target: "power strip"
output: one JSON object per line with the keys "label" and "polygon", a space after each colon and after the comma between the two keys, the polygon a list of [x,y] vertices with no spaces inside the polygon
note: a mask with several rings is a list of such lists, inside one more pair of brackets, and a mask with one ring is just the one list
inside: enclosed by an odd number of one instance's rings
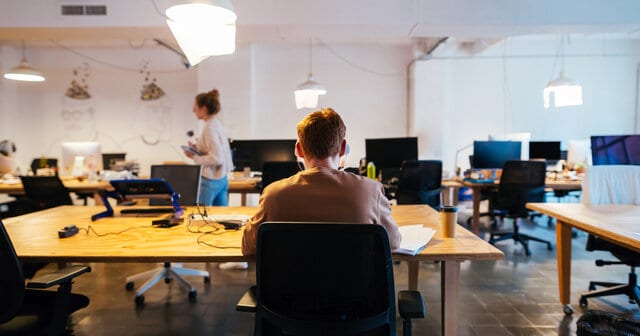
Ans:
{"label": "power strip", "polygon": [[238,229],[246,224],[250,217],[249,215],[234,214],[210,215],[204,216],[197,214],[191,214],[184,220],[188,221],[186,225],[191,225],[200,227],[206,225],[222,225],[228,229]]}

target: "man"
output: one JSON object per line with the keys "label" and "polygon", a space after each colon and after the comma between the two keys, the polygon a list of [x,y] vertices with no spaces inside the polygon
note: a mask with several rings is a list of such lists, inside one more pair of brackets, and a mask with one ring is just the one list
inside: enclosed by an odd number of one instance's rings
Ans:
{"label": "man", "polygon": [[258,226],[263,222],[277,221],[368,223],[382,225],[387,231],[392,250],[399,246],[401,238],[398,228],[391,216],[390,205],[384,194],[383,186],[376,181],[351,173],[338,170],[340,158],[345,152],[347,146],[345,138],[346,128],[341,118],[334,110],[327,108],[308,115],[297,124],[298,141],[295,147],[296,155],[303,158],[306,169],[289,178],[272,183],[264,190],[260,199],[258,211],[246,226],[243,237],[242,248],[243,255],[252,255],[256,253],[256,247]]}

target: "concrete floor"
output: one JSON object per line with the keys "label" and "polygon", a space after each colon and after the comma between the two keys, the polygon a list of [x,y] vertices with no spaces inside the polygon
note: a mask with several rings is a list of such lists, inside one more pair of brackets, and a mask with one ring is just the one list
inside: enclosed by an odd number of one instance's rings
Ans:
{"label": "concrete floor", "polygon": [[[535,242],[530,243],[532,255],[527,257],[520,246],[515,246],[511,240],[496,244],[505,254],[505,260],[466,262],[462,264],[462,278],[460,310],[456,317],[459,327],[459,335],[575,335],[577,320],[584,310],[578,306],[579,294],[587,289],[589,280],[605,280],[625,282],[630,268],[623,266],[595,267],[594,259],[610,258],[609,253],[585,252],[586,234],[580,233],[573,241],[572,305],[576,311],[572,317],[565,316],[558,301],[556,256],[555,251],[547,251],[546,246]],[[75,280],[74,291],[91,297],[90,306],[72,315],[73,335],[253,335],[253,314],[235,312],[235,303],[255,280],[255,267],[251,264],[248,270],[219,270],[216,263],[210,263],[207,268],[211,273],[211,284],[206,286],[201,278],[187,277],[198,290],[197,302],[189,303],[186,292],[174,282],[168,285],[161,282],[146,293],[144,308],[136,308],[134,301],[135,292],[125,290],[125,277],[160,265],[158,264],[91,264],[93,271]],[[419,288],[425,300],[428,317],[414,322],[414,335],[440,335],[440,275],[438,263],[421,263]],[[622,296],[589,300],[589,308],[614,312],[640,320],[640,309]],[[555,247],[555,228],[547,225],[547,217],[540,217],[535,222],[521,221],[522,231],[552,241]],[[405,263],[395,265],[396,290],[405,289],[407,284],[407,269]],[[201,264],[185,264],[185,267],[205,269],[207,265]],[[464,210],[459,218],[462,223],[466,217]]]}

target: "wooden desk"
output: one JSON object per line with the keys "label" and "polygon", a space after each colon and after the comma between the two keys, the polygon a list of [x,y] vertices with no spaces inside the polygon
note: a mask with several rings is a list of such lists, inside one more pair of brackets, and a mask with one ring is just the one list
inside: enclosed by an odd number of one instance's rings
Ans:
{"label": "wooden desk", "polygon": [[[112,217],[93,222],[89,219],[92,214],[102,211],[103,207],[87,206],[64,206],[11,218],[4,221],[7,230],[14,243],[18,256],[24,261],[69,262],[217,262],[254,260],[242,255],[240,248],[242,231],[227,231],[223,234],[203,238],[210,244],[234,248],[216,248],[197,244],[197,238],[201,235],[187,232],[183,224],[167,229],[154,228],[150,226],[152,218],[134,217]],[[427,205],[402,205],[392,207],[392,215],[399,225],[422,223],[427,227],[435,228],[437,232],[426,248],[417,256],[394,255],[395,260],[407,261],[409,266],[409,288],[417,290],[420,261],[441,261],[442,311],[443,335],[457,335],[457,321],[454,317],[458,311],[460,275],[460,263],[467,260],[497,260],[505,257],[502,252],[462,227],[456,227],[456,238],[443,238],[439,229],[439,214]],[[57,238],[57,231],[70,223],[85,228],[89,225],[101,234],[121,231],[128,228],[134,228],[120,234],[98,237],[92,233],[88,235],[82,231],[73,237],[62,239]],[[235,213],[252,215],[257,209],[252,207],[206,207],[209,214],[224,214]]]}
{"label": "wooden desk", "polygon": [[527,203],[527,208],[547,215],[557,219],[556,229],[559,295],[566,314],[571,314],[573,310],[570,305],[571,255],[571,227],[582,230],[619,245],[640,252],[640,205],[588,205],[580,203]]}
{"label": "wooden desk", "polygon": [[[67,178],[63,177],[62,180],[64,185],[72,192],[93,193],[95,194],[102,190],[112,189],[108,181],[91,181],[87,180],[79,181],[75,178]],[[228,193],[241,193],[241,205],[246,205],[246,195],[249,193],[259,193],[259,190],[255,188],[260,179],[258,178],[252,178],[248,179],[230,179]],[[21,183],[9,184],[0,183],[0,193],[18,195],[23,195],[24,193],[23,187]]]}
{"label": "wooden desk", "polygon": [[[465,187],[471,188],[473,192],[472,199],[473,212],[472,219],[472,231],[477,234],[479,233],[480,221],[480,211],[481,193],[483,189],[493,188],[497,188],[500,182],[490,183],[476,183],[465,181],[460,182]],[[571,180],[552,180],[550,179],[545,182],[545,187],[555,190],[581,190],[581,181]]]}

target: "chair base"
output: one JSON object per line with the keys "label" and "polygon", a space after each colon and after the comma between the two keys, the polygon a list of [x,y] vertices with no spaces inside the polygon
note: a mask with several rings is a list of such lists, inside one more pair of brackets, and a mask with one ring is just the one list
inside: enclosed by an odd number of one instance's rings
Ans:
{"label": "chair base", "polygon": [[131,291],[134,287],[134,282],[137,280],[150,277],[137,291],[135,301],[136,305],[140,306],[144,304],[144,293],[162,279],[164,279],[165,283],[169,283],[172,280],[176,280],[181,286],[189,291],[189,301],[195,302],[197,296],[197,292],[195,288],[180,275],[191,275],[204,277],[204,284],[210,284],[210,273],[207,271],[170,266],[172,265],[166,261],[162,267],[156,268],[145,272],[130,276],[126,278],[126,289]]}
{"label": "chair base", "polygon": [[[640,288],[637,284],[637,276],[633,271],[629,275],[629,280],[627,284],[591,281],[589,285],[590,292],[585,293],[581,295],[579,300],[580,306],[585,307],[588,305],[587,299],[590,298],[624,294],[629,297],[629,302],[637,304],[640,308]],[[605,287],[604,289],[594,290],[596,286]]]}
{"label": "chair base", "polygon": [[491,233],[490,236],[489,243],[493,245],[497,242],[509,239],[512,239],[516,242],[520,243],[523,247],[526,255],[530,257],[531,253],[528,244],[529,240],[544,243],[547,245],[547,248],[550,252],[552,249],[552,245],[550,241],[545,240],[525,234],[519,233],[519,227],[517,223],[517,218],[514,218],[514,228],[513,232],[503,233]]}

